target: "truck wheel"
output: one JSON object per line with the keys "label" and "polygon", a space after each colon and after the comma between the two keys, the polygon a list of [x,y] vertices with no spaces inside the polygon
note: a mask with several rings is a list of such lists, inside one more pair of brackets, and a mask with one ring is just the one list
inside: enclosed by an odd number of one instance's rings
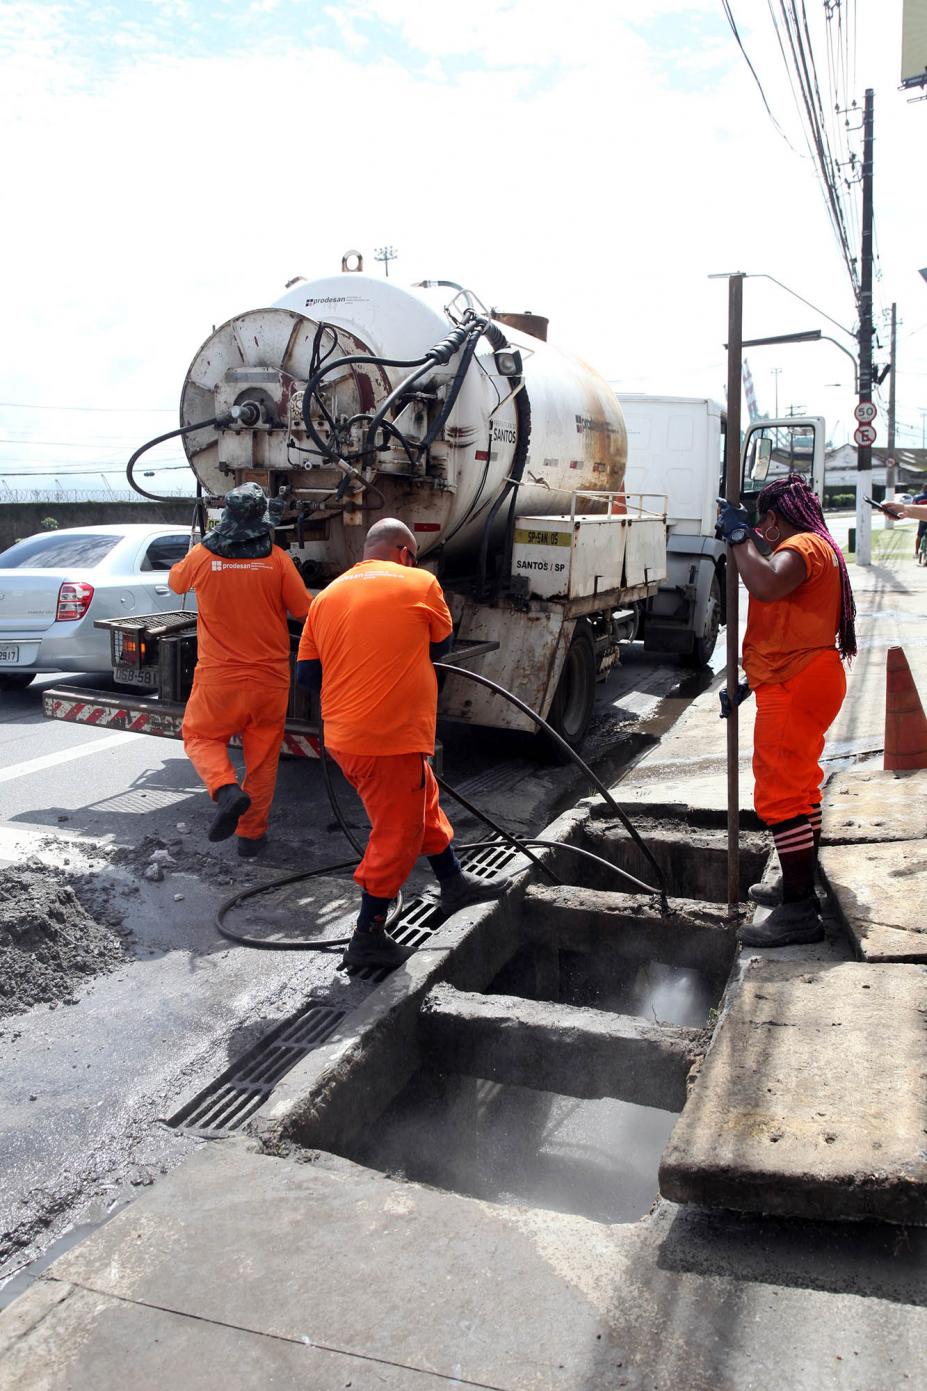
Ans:
{"label": "truck wheel", "polygon": [[34,678],[35,673],[4,673],[0,675],[0,691],[15,691],[24,689],[31,683]]}
{"label": "truck wheel", "polygon": [[[596,665],[594,647],[588,624],[580,620],[576,625],[557,688],[547,719],[552,728],[573,748],[580,748],[591,721],[594,706],[596,679]],[[544,742],[549,755],[554,761],[565,763],[569,761],[567,754],[546,737]]]}
{"label": "truck wheel", "polygon": [[687,660],[690,665],[697,667],[705,666],[709,663],[717,642],[720,628],[721,612],[721,592],[718,578],[716,573],[712,578],[702,633],[696,636],[692,651]]}

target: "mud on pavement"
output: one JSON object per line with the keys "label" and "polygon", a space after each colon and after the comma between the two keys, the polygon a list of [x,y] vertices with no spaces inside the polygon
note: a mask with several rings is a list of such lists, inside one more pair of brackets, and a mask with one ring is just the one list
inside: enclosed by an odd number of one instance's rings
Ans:
{"label": "mud on pavement", "polygon": [[92,892],[79,896],[73,881],[36,860],[21,866],[0,870],[0,1017],[20,1013],[37,1004],[76,1003],[76,992],[89,977],[112,969],[124,959],[125,945],[120,916],[107,906],[92,907]]}

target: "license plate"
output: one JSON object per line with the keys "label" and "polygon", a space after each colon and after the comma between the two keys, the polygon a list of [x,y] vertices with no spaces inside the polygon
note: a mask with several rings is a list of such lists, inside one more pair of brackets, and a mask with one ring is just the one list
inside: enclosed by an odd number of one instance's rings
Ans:
{"label": "license plate", "polygon": [[0,646],[0,662],[11,663],[18,663],[19,659],[19,645],[8,645],[6,646]]}
{"label": "license plate", "polygon": [[157,688],[159,672],[156,668],[149,668],[137,669],[125,666],[115,666],[114,671],[114,679],[119,682],[146,688]]}

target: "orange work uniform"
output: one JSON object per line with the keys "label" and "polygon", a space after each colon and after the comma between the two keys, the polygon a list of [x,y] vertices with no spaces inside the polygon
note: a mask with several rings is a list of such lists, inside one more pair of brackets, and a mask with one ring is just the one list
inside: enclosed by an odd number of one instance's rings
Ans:
{"label": "orange work uniform", "polygon": [[182,726],[185,751],[212,797],[220,787],[237,782],[237,775],[228,757],[228,741],[235,735],[241,735],[245,766],[244,790],[251,799],[251,806],[238,822],[237,835],[254,840],[265,834],[273,794],[290,688],[290,646],[286,615],[304,619],[311,599],[289,555],[275,546],[266,558],[226,559],[197,544],[171,571],[167,582],[177,594],[196,591],[198,660]]}
{"label": "orange work uniform", "polygon": [[825,539],[811,532],[800,533],[780,543],[775,549],[796,551],[805,565],[806,579],[786,597],[765,603],[751,596],[741,662],[757,701],[754,741],[755,809],[763,821],[771,826],[796,816],[810,815],[819,804],[823,771],[819,764],[826,733],[840,709],[846,693],[846,678],[835,642],[841,618],[841,575],[835,551]]}
{"label": "orange work uniform", "polygon": [[297,659],[322,661],[321,705],[326,745],[362,799],[372,826],[366,852],[354,876],[359,885],[374,897],[393,898],[420,856],[440,854],[452,841],[453,829],[439,805],[437,784],[425,756],[433,752],[436,722],[437,682],[428,647],[450,636],[453,623],[437,579],[426,571],[378,559],[357,564],[317,595],[307,616]]}

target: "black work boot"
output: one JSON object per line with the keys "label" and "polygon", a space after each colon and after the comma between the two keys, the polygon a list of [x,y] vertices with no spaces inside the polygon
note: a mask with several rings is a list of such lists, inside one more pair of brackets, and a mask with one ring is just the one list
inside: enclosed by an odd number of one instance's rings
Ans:
{"label": "black work boot", "polygon": [[[750,886],[748,890],[748,898],[760,906],[773,908],[779,906],[782,902],[783,881],[781,874],[766,883],[759,882]],[[820,905],[821,899],[815,890],[815,896]]]}
{"label": "black work boot", "polygon": [[394,968],[400,965],[414,954],[415,948],[399,944],[387,934],[382,926],[375,926],[368,929],[356,929],[347,947],[341,962],[342,968],[383,967]]}
{"label": "black work boot", "polygon": [[463,870],[460,873],[440,881],[440,904],[445,913],[450,915],[466,907],[482,902],[496,900],[503,896],[508,886],[508,879],[497,879],[488,882]]}
{"label": "black work boot", "polygon": [[259,856],[267,849],[267,837],[265,833],[255,839],[242,836],[238,836],[237,850],[238,856],[242,858],[253,858]]}
{"label": "black work boot", "polygon": [[794,944],[813,943],[823,940],[825,934],[816,895],[807,898],[777,905],[764,921],[745,925],[738,931],[738,939],[744,946],[767,947],[779,947]]}
{"label": "black work boot", "polygon": [[235,832],[239,819],[250,808],[251,799],[237,783],[230,783],[218,789],[214,798],[217,808],[217,812],[210,827],[208,834],[209,841],[216,842],[227,839]]}

